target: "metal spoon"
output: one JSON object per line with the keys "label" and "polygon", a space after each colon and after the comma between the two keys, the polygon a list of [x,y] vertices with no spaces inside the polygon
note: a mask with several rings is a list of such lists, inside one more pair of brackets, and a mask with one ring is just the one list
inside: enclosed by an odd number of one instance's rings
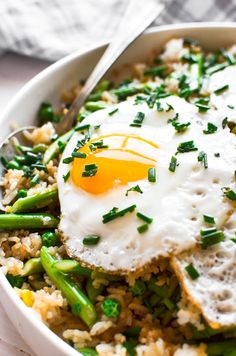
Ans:
{"label": "metal spoon", "polygon": [[[78,96],[74,101],[68,111],[59,124],[55,124],[55,128],[58,134],[60,135],[69,130],[74,124],[79,111],[86,99],[104,75],[125,50],[157,17],[162,12],[165,7],[165,3],[164,0],[130,0],[126,10],[114,36],[110,44],[90,75]],[[16,138],[20,144],[25,144],[26,139],[24,135],[24,130],[32,131],[35,127],[29,126],[31,127],[24,127],[16,131],[12,132],[0,146],[0,157],[4,157],[8,160],[12,159],[15,153],[15,147],[14,142]],[[0,163],[0,177],[3,175],[5,168],[1,160]]]}

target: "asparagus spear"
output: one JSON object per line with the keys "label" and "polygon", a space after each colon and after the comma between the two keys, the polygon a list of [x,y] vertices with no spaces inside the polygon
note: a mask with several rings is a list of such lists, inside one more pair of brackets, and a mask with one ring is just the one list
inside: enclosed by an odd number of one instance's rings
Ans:
{"label": "asparagus spear", "polygon": [[29,196],[23,197],[25,198],[20,198],[15,202],[11,208],[11,213],[19,213],[28,211],[41,208],[49,205],[54,202],[58,201],[58,190],[56,189],[51,189],[45,191],[41,193],[39,193]]}
{"label": "asparagus spear", "polygon": [[36,214],[31,213],[33,214],[0,214],[0,230],[4,230],[27,229],[36,229],[55,228],[58,226],[59,220],[55,217],[49,214],[42,213]]}
{"label": "asparagus spear", "polygon": [[81,266],[77,261],[68,259],[66,260],[59,260],[55,262],[55,266],[58,270],[58,271],[66,273],[77,273],[82,276],[90,277],[92,271],[87,268]]}
{"label": "asparagus spear", "polygon": [[41,259],[39,258],[30,258],[25,264],[23,268],[23,271],[22,276],[24,277],[29,276],[33,274],[36,274],[44,272],[44,269],[41,263]]}
{"label": "asparagus spear", "polygon": [[59,154],[60,150],[60,144],[62,145],[67,143],[73,134],[74,133],[74,129],[72,129],[66,133],[55,140],[47,149],[44,154],[43,160],[43,164],[47,164],[48,162]]}
{"label": "asparagus spear", "polygon": [[49,253],[47,247],[41,247],[41,262],[47,274],[52,281],[56,286],[62,293],[67,300],[70,305],[72,309],[72,313],[79,316],[85,323],[88,327],[92,327],[96,321],[97,317],[95,309],[92,303],[76,284],[67,276],[58,270],[55,266],[55,260]]}
{"label": "asparagus spear", "polygon": [[85,109],[90,111],[93,112],[103,109],[105,109],[108,105],[103,101],[89,101],[85,103]]}
{"label": "asparagus spear", "polygon": [[93,302],[91,303],[95,303],[98,296],[102,294],[105,288],[105,285],[100,284],[99,288],[95,288],[93,285],[92,280],[90,277],[87,281],[86,286],[86,291],[90,300]]}

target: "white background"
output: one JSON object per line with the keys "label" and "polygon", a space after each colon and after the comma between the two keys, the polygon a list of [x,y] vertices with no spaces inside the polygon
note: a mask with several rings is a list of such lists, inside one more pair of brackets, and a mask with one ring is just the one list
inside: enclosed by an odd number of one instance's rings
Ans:
{"label": "white background", "polygon": [[[30,79],[44,68],[50,64],[47,62],[21,56],[9,53],[0,57],[0,110],[2,111],[17,91]],[[18,332],[9,320],[1,305],[0,306],[0,356],[33,356],[33,353],[20,336]]]}

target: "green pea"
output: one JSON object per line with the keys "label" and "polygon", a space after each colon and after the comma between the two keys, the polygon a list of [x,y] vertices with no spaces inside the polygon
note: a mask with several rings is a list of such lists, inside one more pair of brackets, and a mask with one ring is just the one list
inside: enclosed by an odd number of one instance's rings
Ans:
{"label": "green pea", "polygon": [[114,299],[108,298],[106,299],[105,299],[101,305],[101,307],[103,312],[107,317],[114,318],[118,317],[120,315],[121,309],[120,303],[116,300]]}
{"label": "green pea", "polygon": [[49,231],[44,233],[43,233],[41,237],[42,239],[42,245],[47,247],[56,246],[59,244],[59,239],[56,233],[54,232]]}

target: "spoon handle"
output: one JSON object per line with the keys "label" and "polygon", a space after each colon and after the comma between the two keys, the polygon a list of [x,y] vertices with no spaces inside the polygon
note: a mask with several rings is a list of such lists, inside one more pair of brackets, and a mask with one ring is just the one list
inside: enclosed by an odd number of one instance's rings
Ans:
{"label": "spoon handle", "polygon": [[79,94],[79,95],[74,101],[68,112],[61,123],[58,128],[61,133],[66,131],[73,125],[79,110],[86,99],[111,66],[131,43],[151,24],[162,11],[165,6],[163,1],[155,0],[130,0],[129,4],[119,24],[116,32],[110,44],[105,51],[103,55],[93,70]]}

